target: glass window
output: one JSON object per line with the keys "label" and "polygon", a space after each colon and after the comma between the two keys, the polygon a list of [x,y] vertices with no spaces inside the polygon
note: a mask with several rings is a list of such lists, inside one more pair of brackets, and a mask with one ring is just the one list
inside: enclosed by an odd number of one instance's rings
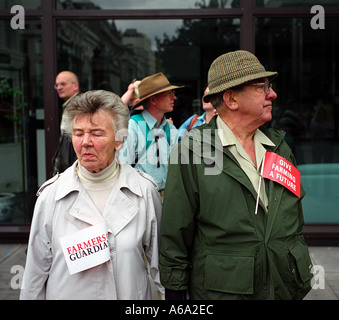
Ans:
{"label": "glass window", "polygon": [[41,181],[46,178],[44,172],[45,165],[44,160],[44,127],[43,120],[42,87],[41,42],[41,26],[40,21],[32,21],[26,20],[26,30],[15,30],[11,29],[9,20],[0,20],[0,31],[2,40],[0,46],[0,169],[0,223],[26,223],[30,222],[34,204],[36,199],[35,195],[38,183],[38,163],[40,167],[40,171],[44,173],[40,177]]}
{"label": "glass window", "polygon": [[[171,115],[177,127],[194,112],[200,112],[201,101],[209,67],[213,60],[221,54],[227,51],[239,49],[240,38],[239,33],[239,19],[186,19],[182,20],[152,20],[80,21],[58,21],[57,27],[58,63],[58,72],[69,69],[78,75],[81,90],[105,88],[121,95],[126,91],[130,82],[134,79],[140,80],[149,75],[159,72],[163,72],[171,82],[186,86],[177,93],[177,106]],[[82,37],[78,36],[80,29]]]}
{"label": "glass window", "polygon": [[145,1],[135,0],[93,0],[89,1],[79,0],[57,0],[57,8],[60,9],[161,9],[188,9],[211,8],[236,8],[240,7],[240,0],[184,0],[186,1],[178,0],[149,0]]}
{"label": "glass window", "polygon": [[15,5],[19,5],[23,6],[24,9],[40,9],[41,7],[41,0],[0,0],[0,9],[9,9],[13,7]]}
{"label": "glass window", "polygon": [[269,69],[278,71],[279,75],[274,82],[274,88],[278,95],[273,107],[273,115],[272,126],[286,131],[286,140],[290,145],[297,159],[302,176],[303,184],[307,194],[304,201],[305,217],[305,222],[339,222],[337,199],[339,198],[339,92],[337,80],[339,76],[338,66],[339,62],[339,40],[337,36],[337,18],[326,18],[325,29],[313,29],[310,24],[310,18],[272,18],[265,19],[257,19],[256,26],[256,53],[259,58],[264,61]]}
{"label": "glass window", "polygon": [[334,7],[339,5],[338,0],[320,0],[322,1],[316,0],[283,0],[285,1],[277,0],[256,0],[256,6],[259,7],[271,7],[275,8],[280,7],[310,7],[316,5],[321,5],[325,7]]}

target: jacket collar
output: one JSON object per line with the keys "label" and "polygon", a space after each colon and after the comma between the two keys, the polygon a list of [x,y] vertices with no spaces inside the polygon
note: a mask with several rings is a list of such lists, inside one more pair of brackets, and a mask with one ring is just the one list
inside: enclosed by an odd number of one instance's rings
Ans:
{"label": "jacket collar", "polygon": [[[82,188],[81,183],[78,177],[76,172],[76,168],[78,163],[78,159],[74,164],[60,175],[60,182],[57,189],[55,200],[59,200],[65,197],[72,192],[79,192]],[[120,168],[119,167],[120,172],[118,182],[117,180],[117,185],[120,190],[124,188],[128,189],[133,193],[140,197],[142,196],[142,192],[140,186],[135,183],[137,172],[135,172],[133,168],[126,164],[119,164]]]}
{"label": "jacket collar", "polygon": [[78,177],[76,172],[76,168],[78,161],[76,161],[73,165],[62,173],[60,175],[59,181],[55,197],[56,202],[57,201],[65,197],[70,193],[75,191],[79,192],[81,188],[80,181]]}
{"label": "jacket collar", "polygon": [[[208,152],[204,152],[203,150],[207,150],[206,146],[209,145],[213,147],[217,151],[224,152],[223,144],[219,137],[217,125],[217,115],[211,119],[209,123],[198,127],[190,131],[190,133],[182,138],[182,144],[187,147],[193,152],[197,152],[194,142],[202,145],[202,156],[208,156]],[[266,145],[267,151],[274,152],[278,149],[282,142],[285,136],[285,132],[280,130],[273,129],[269,129],[264,125],[259,127],[260,131],[270,140],[274,143],[275,146],[270,145]],[[290,155],[283,155],[284,157],[288,157]],[[233,155],[230,157],[234,159]]]}
{"label": "jacket collar", "polygon": [[[256,197],[256,192],[251,182],[245,173],[244,174],[238,162],[226,146],[224,148],[218,133],[217,123],[216,122],[217,116],[214,116],[209,123],[196,128],[190,131],[188,135],[185,135],[182,139],[183,148],[189,148],[196,156],[203,158],[204,163],[208,166],[209,164],[213,167],[218,167],[213,171],[219,173],[223,172],[231,176],[242,184],[251,192],[254,197]],[[279,130],[269,129],[265,126],[261,126],[259,129],[265,136],[275,144],[275,146],[271,145],[265,145],[267,151],[275,152],[279,147],[284,139],[285,133]],[[224,161],[223,158],[225,155],[233,161]],[[287,158],[290,155],[281,155]]]}
{"label": "jacket collar", "polygon": [[77,161],[61,175],[56,194],[56,200],[61,200],[69,194],[73,192],[78,192],[78,195],[70,207],[65,213],[65,218],[82,230],[89,225],[95,225],[105,221],[109,232],[116,236],[135,216],[140,210],[129,197],[125,194],[124,189],[126,188],[138,197],[142,197],[142,191],[140,185],[136,183],[138,173],[127,164],[120,165],[120,169],[119,178],[107,201],[107,205],[102,215],[98,210],[93,203],[82,186],[76,172]]}
{"label": "jacket collar", "polygon": [[[285,136],[285,132],[280,130],[272,129],[268,129],[266,125],[264,125],[258,128],[268,139],[269,139],[276,145],[274,146],[268,146],[268,149],[273,152],[277,149],[282,142]],[[209,123],[204,125],[200,127],[200,130],[207,129],[211,130],[211,135],[212,139],[211,143],[215,146],[215,139],[214,137],[218,129],[217,126],[217,115],[211,119]]]}
{"label": "jacket collar", "polygon": [[164,115],[161,121],[160,126],[158,127],[158,122],[146,109],[142,111],[142,115],[146,122],[148,126],[151,130],[155,128],[158,129],[156,128],[163,128],[167,123],[166,117]]}

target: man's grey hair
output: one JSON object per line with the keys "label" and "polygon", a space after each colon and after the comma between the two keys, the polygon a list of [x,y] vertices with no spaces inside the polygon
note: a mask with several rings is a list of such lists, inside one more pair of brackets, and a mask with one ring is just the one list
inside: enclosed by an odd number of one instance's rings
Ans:
{"label": "man's grey hair", "polygon": [[[216,110],[218,111],[218,108],[222,106],[223,102],[223,96],[225,92],[226,91],[222,91],[222,92],[217,93],[209,97],[209,101]],[[242,90],[243,90],[244,86],[243,85],[239,85],[228,89],[229,90],[231,90],[239,92]]]}
{"label": "man's grey hair", "polygon": [[222,105],[223,101],[223,97],[224,91],[217,93],[209,97],[209,101],[216,110],[218,111],[218,108]]}
{"label": "man's grey hair", "polygon": [[112,123],[113,129],[116,135],[116,140],[121,141],[128,133],[128,124],[130,116],[129,109],[121,100],[119,96],[111,92],[103,90],[94,90],[81,93],[70,100],[64,112],[63,121],[64,119],[65,134],[72,138],[73,128],[73,120],[78,115],[87,114],[91,116],[97,112],[109,111],[112,117]]}

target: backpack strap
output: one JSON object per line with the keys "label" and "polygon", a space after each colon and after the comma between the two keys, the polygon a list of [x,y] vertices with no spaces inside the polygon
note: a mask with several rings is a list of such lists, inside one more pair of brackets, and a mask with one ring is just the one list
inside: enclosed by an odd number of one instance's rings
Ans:
{"label": "backpack strap", "polygon": [[195,115],[192,119],[189,125],[188,130],[192,129],[193,127],[196,123],[198,121],[199,115]]}

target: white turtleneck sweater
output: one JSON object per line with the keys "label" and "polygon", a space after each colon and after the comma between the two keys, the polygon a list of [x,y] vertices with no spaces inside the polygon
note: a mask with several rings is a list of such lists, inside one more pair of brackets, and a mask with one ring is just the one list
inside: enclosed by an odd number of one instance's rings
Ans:
{"label": "white turtleneck sweater", "polygon": [[80,181],[88,193],[95,205],[102,214],[104,210],[106,203],[113,188],[118,179],[119,173],[119,165],[115,158],[113,162],[107,167],[103,170],[98,173],[92,173],[90,172],[78,163],[77,171]]}

